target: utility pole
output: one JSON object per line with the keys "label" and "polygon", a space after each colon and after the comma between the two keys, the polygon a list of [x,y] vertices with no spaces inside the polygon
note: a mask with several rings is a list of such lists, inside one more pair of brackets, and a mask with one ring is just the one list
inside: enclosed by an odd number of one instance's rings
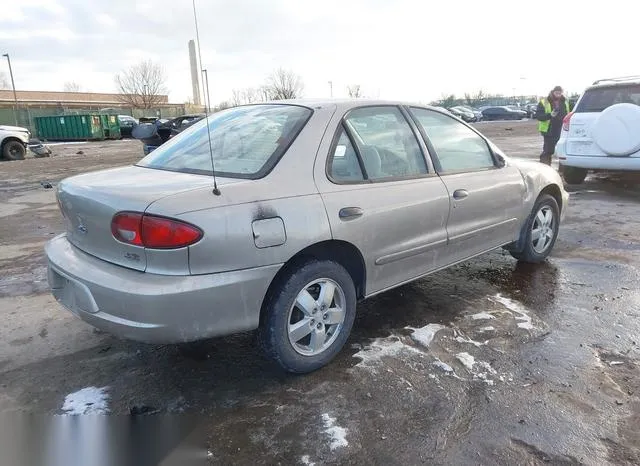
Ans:
{"label": "utility pole", "polygon": [[206,100],[205,104],[209,112],[211,111],[210,97],[209,93],[209,89],[208,76],[207,69],[202,69],[202,72],[204,76],[203,83],[205,87],[205,92],[206,90],[205,96]]}
{"label": "utility pole", "polygon": [[332,81],[328,81],[328,82],[330,89],[330,96],[332,99],[333,95],[333,85]]}
{"label": "utility pole", "polygon": [[18,126],[18,101],[15,87],[11,64],[9,55],[10,54],[6,53],[2,55],[7,58],[10,76],[12,87],[14,98],[15,105],[14,110],[14,115],[15,125]]}

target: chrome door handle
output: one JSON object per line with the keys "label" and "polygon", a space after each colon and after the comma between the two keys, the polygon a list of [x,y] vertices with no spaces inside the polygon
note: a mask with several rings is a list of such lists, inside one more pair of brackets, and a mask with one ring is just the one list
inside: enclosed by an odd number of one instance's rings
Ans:
{"label": "chrome door handle", "polygon": [[353,219],[362,216],[364,212],[361,208],[357,207],[345,207],[339,210],[339,218],[345,220]]}
{"label": "chrome door handle", "polygon": [[463,189],[459,189],[455,191],[454,190],[453,197],[454,199],[459,200],[465,199],[469,195],[468,191],[467,191]]}

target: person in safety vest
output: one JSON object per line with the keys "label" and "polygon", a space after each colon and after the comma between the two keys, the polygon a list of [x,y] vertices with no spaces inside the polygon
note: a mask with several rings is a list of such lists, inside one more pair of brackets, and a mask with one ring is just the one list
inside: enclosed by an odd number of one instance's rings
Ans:
{"label": "person in safety vest", "polygon": [[544,142],[542,152],[540,156],[540,162],[550,165],[554,154],[556,145],[560,137],[564,117],[570,112],[569,103],[563,94],[563,89],[559,86],[555,86],[548,96],[540,100],[537,107],[535,118],[539,121],[538,126],[538,130],[542,134]]}

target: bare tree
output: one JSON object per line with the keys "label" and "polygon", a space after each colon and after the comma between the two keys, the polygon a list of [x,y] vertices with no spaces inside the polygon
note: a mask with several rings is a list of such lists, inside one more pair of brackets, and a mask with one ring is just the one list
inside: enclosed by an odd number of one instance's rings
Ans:
{"label": "bare tree", "polygon": [[301,77],[291,71],[280,68],[272,73],[267,79],[266,87],[268,91],[270,99],[274,100],[293,99],[301,96],[304,86]]}
{"label": "bare tree", "polygon": [[257,90],[257,100],[262,102],[266,102],[267,101],[272,100],[270,88],[266,85],[262,85],[264,86],[260,86]]}
{"label": "bare tree", "polygon": [[74,81],[68,81],[64,83],[64,92],[81,92],[81,88],[80,84]]}
{"label": "bare tree", "polygon": [[361,98],[362,96],[361,87],[359,84],[355,84],[347,87],[347,91],[350,98]]}
{"label": "bare tree", "polygon": [[161,65],[155,63],[150,60],[146,60],[132,66],[128,69],[123,71],[115,76],[115,81],[118,93],[118,100],[123,103],[135,108],[142,108],[147,109],[152,108],[163,102],[162,95],[167,93],[165,85],[166,79],[165,72]]}
{"label": "bare tree", "polygon": [[244,103],[243,98],[243,91],[239,89],[232,89],[231,105],[235,107],[236,106],[242,105]]}
{"label": "bare tree", "polygon": [[2,72],[0,72],[0,89],[10,89],[10,82],[8,78],[6,73]]}

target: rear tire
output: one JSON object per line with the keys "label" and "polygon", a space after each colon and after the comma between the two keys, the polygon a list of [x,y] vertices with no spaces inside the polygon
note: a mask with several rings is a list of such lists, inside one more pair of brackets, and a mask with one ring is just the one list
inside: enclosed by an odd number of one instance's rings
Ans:
{"label": "rear tire", "polygon": [[356,308],[356,292],[352,278],[345,268],[333,261],[310,260],[286,273],[274,286],[268,295],[263,306],[263,317],[259,330],[259,336],[262,347],[268,357],[286,371],[294,373],[309,373],[326,365],[339,353],[349,337],[355,316]]}
{"label": "rear tire", "polygon": [[581,184],[585,179],[589,170],[583,168],[563,166],[562,169],[562,175],[565,181],[569,184]]}
{"label": "rear tire", "polygon": [[511,255],[519,261],[529,263],[539,263],[545,261],[553,249],[559,230],[560,211],[556,199],[552,196],[548,194],[543,194],[537,200],[531,213],[524,226],[525,232],[523,251],[510,251]]}
{"label": "rear tire", "polygon": [[14,161],[17,160],[22,160],[25,158],[26,150],[25,146],[20,142],[13,140],[4,143],[2,152],[5,159]]}

